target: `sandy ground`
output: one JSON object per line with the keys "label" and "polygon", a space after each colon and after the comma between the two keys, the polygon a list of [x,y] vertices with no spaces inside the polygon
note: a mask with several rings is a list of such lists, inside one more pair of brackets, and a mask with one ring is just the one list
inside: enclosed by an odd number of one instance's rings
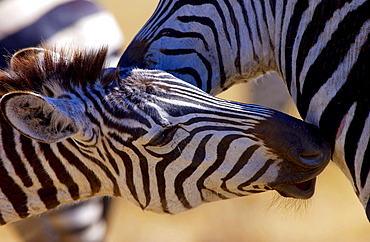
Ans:
{"label": "sandy ground", "polygon": [[[318,177],[317,190],[313,198],[308,201],[300,202],[282,198],[273,192],[232,200],[207,204],[186,213],[174,216],[160,215],[142,211],[138,208],[122,199],[115,199],[111,209],[109,233],[107,241],[148,242],[161,242],[166,241],[183,242],[264,241],[370,241],[370,227],[360,204],[355,196],[349,183],[344,176],[335,165],[330,164],[326,170]],[[222,95],[223,98],[239,101],[257,103],[276,108],[292,114],[297,114],[290,100],[286,101],[287,92],[278,78],[259,80],[259,84],[253,83],[235,88]],[[154,10],[158,0],[106,0],[104,4],[113,11],[119,21],[125,36],[126,47],[131,38],[146,21]],[[21,237],[15,232],[11,225],[0,227],[0,241],[22,241]],[[285,98],[271,99],[272,94]],[[263,98],[253,98],[257,95]]]}

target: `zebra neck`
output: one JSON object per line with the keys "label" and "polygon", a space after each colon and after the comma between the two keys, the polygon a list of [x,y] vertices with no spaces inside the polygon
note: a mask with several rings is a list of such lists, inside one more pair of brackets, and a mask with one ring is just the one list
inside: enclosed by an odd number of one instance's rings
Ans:
{"label": "zebra neck", "polygon": [[[214,54],[212,58],[215,62],[210,64],[213,66],[218,66],[218,68],[214,68],[207,82],[201,82],[209,85],[200,87],[205,91],[214,95],[220,93],[236,83],[247,82],[270,71],[278,71],[278,63],[275,56],[277,36],[279,36],[279,30],[275,26],[275,9],[274,3],[255,1],[239,1],[239,5],[230,7],[228,1],[221,1],[219,5],[224,4],[227,6],[220,6],[224,9],[229,9],[228,13],[231,15],[231,18],[226,18],[221,21],[215,21],[220,26],[216,26],[217,31],[213,30],[214,34],[205,34],[204,37],[209,45],[205,55]],[[217,10],[215,6],[215,11],[207,14],[210,19],[214,19],[217,15],[222,19],[221,11]],[[257,22],[257,28],[250,23]],[[241,12],[244,14],[237,14]],[[226,36],[221,38],[220,36]]]}
{"label": "zebra neck", "polygon": [[[238,1],[238,4],[231,5],[230,1],[190,1],[186,2],[176,1],[162,1],[149,21],[135,38],[121,58],[119,66],[124,67],[136,66],[142,68],[157,69],[164,70],[186,81],[211,94],[217,94],[238,82],[244,82],[270,71],[278,70],[275,54],[277,39],[280,29],[275,26],[275,4],[270,1],[254,1]],[[253,26],[254,22],[258,22],[258,29]]]}

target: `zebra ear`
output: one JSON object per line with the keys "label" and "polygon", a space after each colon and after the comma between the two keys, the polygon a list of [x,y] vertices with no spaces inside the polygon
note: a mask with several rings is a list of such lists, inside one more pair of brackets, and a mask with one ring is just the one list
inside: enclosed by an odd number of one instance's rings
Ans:
{"label": "zebra ear", "polygon": [[78,133],[79,129],[77,123],[78,113],[73,112],[76,108],[70,100],[66,100],[54,98],[46,98],[33,93],[23,92],[14,92],[4,95],[0,101],[1,110],[5,118],[12,126],[23,134],[28,137],[42,142],[51,143],[60,141]]}

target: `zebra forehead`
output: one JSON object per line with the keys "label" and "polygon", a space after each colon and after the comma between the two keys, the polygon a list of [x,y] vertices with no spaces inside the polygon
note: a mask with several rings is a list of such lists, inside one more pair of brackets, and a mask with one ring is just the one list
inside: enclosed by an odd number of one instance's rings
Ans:
{"label": "zebra forehead", "polygon": [[53,96],[53,89],[58,89],[68,91],[77,86],[85,86],[89,84],[95,84],[98,82],[103,85],[110,83],[116,78],[117,74],[113,72],[103,71],[107,50],[106,46],[96,49],[87,50],[68,48],[57,49],[53,47],[43,47],[41,48],[28,48],[16,52],[8,63],[8,68],[0,71],[0,95],[13,91],[30,91],[39,93],[45,96]]}

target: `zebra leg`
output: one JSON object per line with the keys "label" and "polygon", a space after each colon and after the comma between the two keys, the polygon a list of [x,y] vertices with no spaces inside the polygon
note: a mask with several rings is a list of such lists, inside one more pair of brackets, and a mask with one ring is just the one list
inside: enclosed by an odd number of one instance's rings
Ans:
{"label": "zebra leg", "polygon": [[36,241],[40,242],[45,241],[66,241],[71,242],[76,241],[93,242],[104,241],[107,230],[107,214],[110,202],[109,198],[103,197],[95,197],[93,198],[84,200],[78,203],[65,205],[48,213],[38,216],[29,218],[18,222],[14,224],[17,229],[22,235],[25,241]]}

